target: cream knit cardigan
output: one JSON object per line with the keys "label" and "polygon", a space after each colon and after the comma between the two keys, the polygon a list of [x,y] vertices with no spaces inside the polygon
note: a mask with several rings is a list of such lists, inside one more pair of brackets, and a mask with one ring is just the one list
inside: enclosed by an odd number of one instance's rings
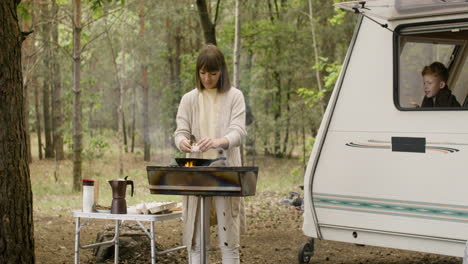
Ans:
{"label": "cream knit cardigan", "polygon": [[[217,138],[224,137],[228,140],[229,146],[226,151],[227,163],[228,166],[241,166],[240,148],[239,147],[246,135],[245,122],[245,104],[244,97],[241,91],[233,87],[228,91],[218,95],[219,104],[218,105],[219,118],[215,129]],[[194,89],[183,96],[179,106],[176,119],[177,127],[174,134],[176,147],[180,149],[180,142],[185,139],[189,139],[191,134],[195,136],[197,140],[200,140],[198,90]],[[227,219],[228,230],[230,230],[227,235],[228,239],[227,242],[231,245],[239,245],[239,240],[240,232],[244,230],[245,226],[245,217],[242,198],[236,197],[227,197],[225,207],[228,212]],[[189,251],[193,243],[193,239],[196,215],[198,208],[198,197],[194,196],[183,196],[183,216],[184,226],[183,241]],[[187,153],[185,157],[194,158],[200,158],[200,153]]]}

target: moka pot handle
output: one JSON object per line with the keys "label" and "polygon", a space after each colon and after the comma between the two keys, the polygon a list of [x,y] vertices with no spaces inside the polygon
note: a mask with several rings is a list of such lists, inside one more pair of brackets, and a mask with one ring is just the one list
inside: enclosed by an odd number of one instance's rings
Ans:
{"label": "moka pot handle", "polygon": [[131,187],[131,197],[133,197],[134,191],[134,184],[132,180],[128,180],[126,181],[127,183],[125,184],[129,185],[130,183]]}

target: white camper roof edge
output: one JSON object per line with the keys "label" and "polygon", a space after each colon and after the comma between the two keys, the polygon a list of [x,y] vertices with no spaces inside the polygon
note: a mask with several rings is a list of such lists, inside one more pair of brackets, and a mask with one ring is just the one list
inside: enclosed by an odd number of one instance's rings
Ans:
{"label": "white camper roof edge", "polygon": [[[327,134],[325,131],[328,131],[333,115],[334,110],[338,99],[341,88],[349,63],[357,38],[363,20],[363,16],[359,16],[352,38],[349,45],[349,48],[345,57],[342,68],[331,97],[324,115],[326,118],[326,123],[322,123],[319,129],[318,135],[324,135],[320,138],[317,138],[316,144],[313,149],[309,161],[310,164],[313,160],[313,166],[308,166],[305,173],[305,177],[309,176],[309,181],[304,188],[308,188],[309,186],[313,189],[314,176],[320,156]],[[315,210],[313,198],[312,194],[312,190],[304,192],[306,204],[304,205],[307,206],[308,200],[312,202],[309,204],[310,210],[304,212],[311,212],[316,230],[316,237],[322,239],[320,228]],[[307,235],[313,236],[308,234],[306,228],[302,231]]]}
{"label": "white camper roof edge", "polygon": [[354,1],[335,3],[334,6],[347,11],[358,12],[370,16],[383,19],[389,21],[415,18],[430,17],[468,13],[468,2],[461,0],[453,0],[450,2],[442,1],[438,2],[431,0],[367,0],[365,1]]}

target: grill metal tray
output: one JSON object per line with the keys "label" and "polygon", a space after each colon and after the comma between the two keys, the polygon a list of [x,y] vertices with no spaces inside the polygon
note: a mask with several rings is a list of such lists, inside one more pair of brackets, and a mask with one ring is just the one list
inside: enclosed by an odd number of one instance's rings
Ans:
{"label": "grill metal tray", "polygon": [[151,194],[190,195],[217,196],[251,196],[255,195],[258,172],[258,167],[208,167],[200,166],[196,167],[162,166],[147,166],[147,171],[149,187]]}

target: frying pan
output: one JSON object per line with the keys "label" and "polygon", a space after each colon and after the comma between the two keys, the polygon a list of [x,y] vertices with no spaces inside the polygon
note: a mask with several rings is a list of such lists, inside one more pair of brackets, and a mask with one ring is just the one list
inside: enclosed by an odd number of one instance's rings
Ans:
{"label": "frying pan", "polygon": [[226,158],[224,157],[219,157],[221,158],[213,159],[209,159],[191,158],[175,158],[176,162],[178,166],[186,166],[184,165],[188,162],[193,162],[193,166],[210,166],[210,164],[216,161],[221,160],[226,160]]}

